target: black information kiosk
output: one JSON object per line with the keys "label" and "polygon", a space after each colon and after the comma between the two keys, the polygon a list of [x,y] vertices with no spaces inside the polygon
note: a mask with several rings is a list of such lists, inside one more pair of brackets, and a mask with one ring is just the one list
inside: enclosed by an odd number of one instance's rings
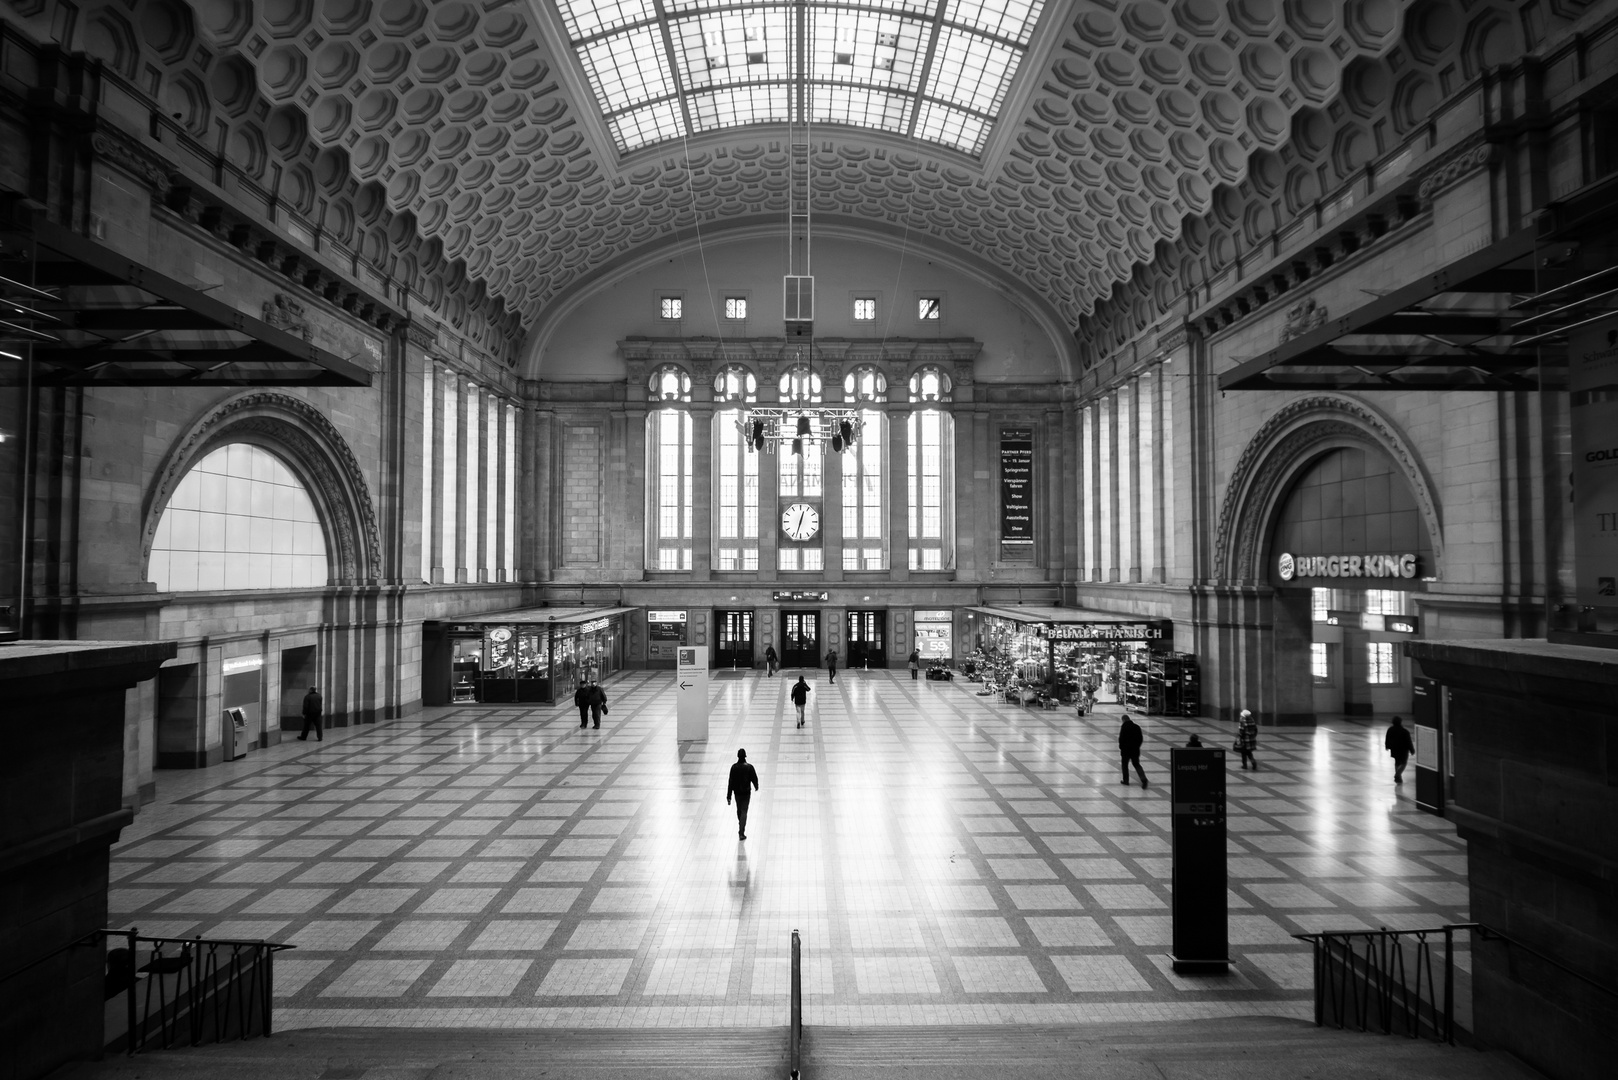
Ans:
{"label": "black information kiosk", "polygon": [[1180,973],[1223,973],[1228,970],[1228,931],[1225,750],[1205,747],[1175,747],[1171,751],[1172,856],[1172,969]]}

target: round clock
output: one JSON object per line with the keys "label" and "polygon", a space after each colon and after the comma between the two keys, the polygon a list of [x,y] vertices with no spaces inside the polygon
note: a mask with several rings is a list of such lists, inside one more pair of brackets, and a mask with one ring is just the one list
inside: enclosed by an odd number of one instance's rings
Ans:
{"label": "round clock", "polygon": [[815,506],[805,503],[795,503],[788,506],[782,514],[782,531],[790,539],[796,541],[806,541],[816,535],[820,526],[820,514]]}

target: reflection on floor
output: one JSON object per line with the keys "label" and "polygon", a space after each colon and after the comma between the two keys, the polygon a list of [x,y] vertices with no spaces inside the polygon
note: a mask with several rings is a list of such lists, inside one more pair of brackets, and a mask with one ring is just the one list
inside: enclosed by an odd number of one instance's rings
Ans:
{"label": "reflection on floor", "polygon": [[[797,730],[786,693],[796,672],[715,682],[710,743],[676,745],[670,674],[631,671],[610,683],[612,710],[600,730],[580,731],[574,709],[473,706],[433,709],[403,721],[333,733],[324,744],[291,742],[208,771],[159,774],[160,802],[143,810],[113,853],[112,924],[154,933],[288,941],[299,947],[276,961],[277,1027],[351,1025],[643,1027],[778,1026],[786,1022],[790,930],[804,938],[806,1023],[839,1025],[1048,1023],[1309,1014],[1310,952],[1288,935],[1305,930],[1434,925],[1466,919],[1465,851],[1447,822],[1415,810],[1410,783],[1394,788],[1379,729],[1358,725],[1261,731],[1257,773],[1230,768],[1230,977],[1181,978],[1169,970],[1168,748],[1195,732],[1223,747],[1232,731],[1211,721],[1145,717],[1148,790],[1119,783],[1115,708],[1089,718],[992,702],[972,684],[913,681],[901,670],[811,675],[810,724]],[[723,791],[736,748],[745,746],[762,779],[742,844]]]}

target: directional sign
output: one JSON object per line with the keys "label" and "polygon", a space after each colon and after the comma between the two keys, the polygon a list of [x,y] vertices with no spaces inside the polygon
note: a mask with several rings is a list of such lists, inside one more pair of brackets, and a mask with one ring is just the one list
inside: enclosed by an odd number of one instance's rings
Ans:
{"label": "directional sign", "polygon": [[707,740],[709,725],[709,691],[708,648],[704,646],[682,646],[677,651],[676,685],[677,689],[677,741]]}

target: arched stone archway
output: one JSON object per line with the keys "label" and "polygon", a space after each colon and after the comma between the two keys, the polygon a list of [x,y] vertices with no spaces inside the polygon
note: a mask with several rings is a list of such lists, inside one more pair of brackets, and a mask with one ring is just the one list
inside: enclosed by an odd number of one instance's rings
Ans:
{"label": "arched stone archway", "polygon": [[277,453],[300,477],[317,507],[326,536],[331,584],[343,586],[375,585],[381,574],[380,540],[374,505],[359,464],[343,436],[318,408],[292,395],[255,390],[215,404],[174,444],[143,506],[142,564],[149,559],[158,522],[180,480],[204,455],[229,442],[250,442]]}
{"label": "arched stone archway", "polygon": [[1343,395],[1313,395],[1293,400],[1272,416],[1249,441],[1232,472],[1221,510],[1216,541],[1214,569],[1219,579],[1232,584],[1261,584],[1266,578],[1263,562],[1267,540],[1275,513],[1298,475],[1325,452],[1342,447],[1363,447],[1386,455],[1409,486],[1422,517],[1437,564],[1442,567],[1443,545],[1440,516],[1432,485],[1412,448],[1391,421],[1365,403]]}

